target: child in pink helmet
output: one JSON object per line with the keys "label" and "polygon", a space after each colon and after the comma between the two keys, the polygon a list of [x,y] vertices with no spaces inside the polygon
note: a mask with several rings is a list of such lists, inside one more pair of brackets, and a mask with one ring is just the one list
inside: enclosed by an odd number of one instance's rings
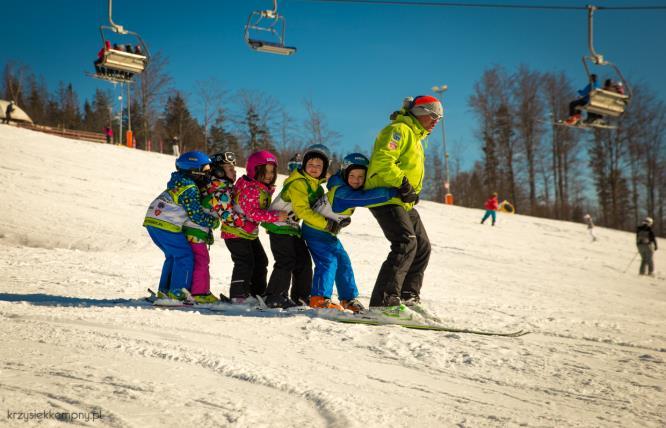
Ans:
{"label": "child in pink helmet", "polygon": [[267,151],[258,151],[249,156],[246,166],[246,174],[239,178],[234,186],[233,199],[234,211],[239,215],[234,225],[223,224],[223,236],[225,243],[231,254],[234,264],[230,289],[230,297],[233,303],[244,303],[248,297],[264,294],[267,284],[267,272],[268,260],[265,252],[258,237],[258,227],[261,222],[272,223],[286,220],[288,213],[269,209],[277,175],[277,158],[271,153]]}

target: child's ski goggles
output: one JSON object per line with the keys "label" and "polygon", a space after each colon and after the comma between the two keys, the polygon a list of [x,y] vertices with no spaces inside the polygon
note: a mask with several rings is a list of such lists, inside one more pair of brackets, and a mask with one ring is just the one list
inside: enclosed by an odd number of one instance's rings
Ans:
{"label": "child's ski goggles", "polygon": [[236,157],[234,153],[232,152],[227,151],[227,152],[218,153],[211,156],[212,163],[227,164],[236,165]]}

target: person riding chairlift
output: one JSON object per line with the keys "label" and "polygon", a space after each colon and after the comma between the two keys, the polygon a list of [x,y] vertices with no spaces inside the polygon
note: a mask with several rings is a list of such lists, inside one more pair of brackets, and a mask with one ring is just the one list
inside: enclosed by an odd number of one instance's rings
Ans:
{"label": "person riding chairlift", "polygon": [[102,61],[103,63],[104,57],[106,52],[111,49],[111,45],[109,41],[107,41],[109,40],[105,41],[104,47],[99,50],[97,55],[98,59],[94,61],[95,68],[97,73],[106,74],[106,69],[101,66]]}
{"label": "person riding chairlift", "polygon": [[[569,104],[569,117],[564,123],[568,125],[575,125],[582,120],[582,114],[577,111],[577,107],[581,107],[586,105],[589,101],[589,96],[592,91],[599,88],[596,74],[590,74],[590,82],[582,89],[578,91],[580,97]],[[586,122],[590,121],[590,114],[589,112],[587,117]]]}

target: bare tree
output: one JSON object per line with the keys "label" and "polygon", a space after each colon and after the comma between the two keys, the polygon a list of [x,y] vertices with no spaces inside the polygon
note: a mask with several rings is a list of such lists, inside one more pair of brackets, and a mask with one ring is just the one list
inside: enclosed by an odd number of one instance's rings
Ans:
{"label": "bare tree", "polygon": [[572,173],[576,170],[577,160],[580,149],[579,134],[574,134],[575,130],[554,124],[557,119],[568,116],[568,101],[573,98],[574,91],[571,84],[563,73],[556,74],[547,73],[542,76],[542,91],[545,99],[547,118],[552,124],[550,128],[551,144],[551,163],[554,194],[555,214],[556,218],[570,218],[569,210],[572,191],[571,187]]}
{"label": "bare tree", "polygon": [[141,119],[139,130],[137,133],[137,142],[142,136],[144,146],[147,140],[151,140],[154,134],[158,119],[160,110],[169,94],[172,78],[166,74],[165,70],[169,60],[159,52],[151,56],[151,59],[144,71],[140,74],[134,87],[134,96],[138,101]]}
{"label": "bare tree", "polygon": [[470,106],[479,119],[479,128],[476,133],[482,141],[485,160],[484,165],[484,182],[487,194],[492,189],[497,189],[499,182],[499,151],[496,139],[497,131],[497,114],[500,110],[500,106],[509,104],[506,94],[506,88],[507,76],[503,68],[498,65],[485,71],[480,80],[474,86],[474,92],[469,101]]}
{"label": "bare tree", "polygon": [[521,143],[526,164],[528,181],[530,212],[534,213],[537,205],[536,194],[536,156],[541,140],[543,129],[540,122],[542,118],[544,109],[542,100],[539,96],[540,73],[527,70],[526,66],[521,66],[513,78],[514,86],[513,96],[517,119],[515,124],[518,137]]}
{"label": "bare tree", "polygon": [[4,98],[8,100],[14,100],[19,106],[23,106],[23,91],[25,83],[29,74],[29,69],[27,66],[16,61],[11,60],[6,63],[3,73]]}
{"label": "bare tree", "polygon": [[204,137],[205,141],[209,141],[210,128],[219,116],[224,113],[223,104],[224,98],[227,92],[223,88],[221,83],[216,78],[212,77],[205,80],[196,82],[196,94],[201,112],[202,125],[204,132]]}
{"label": "bare tree", "polygon": [[308,145],[317,144],[329,145],[333,142],[337,142],[341,138],[341,134],[328,128],[326,118],[323,113],[316,109],[311,99],[306,99],[303,101],[307,116],[304,123],[306,144]]}
{"label": "bare tree", "polygon": [[[635,224],[644,213],[657,218],[658,214],[659,182],[664,165],[666,147],[664,141],[666,121],[666,108],[663,102],[656,100],[649,89],[637,84],[633,91],[632,102],[621,122],[628,151],[628,160],[631,177],[633,214]],[[644,205],[641,201],[641,193],[644,197]]]}
{"label": "bare tree", "polygon": [[[295,154],[303,151],[303,142],[297,137],[295,121],[291,116],[286,109],[283,108],[279,115],[278,128],[278,139],[276,142],[276,154],[280,160],[284,160],[291,159]],[[283,173],[288,173],[288,163],[283,161],[279,162],[279,171]]]}

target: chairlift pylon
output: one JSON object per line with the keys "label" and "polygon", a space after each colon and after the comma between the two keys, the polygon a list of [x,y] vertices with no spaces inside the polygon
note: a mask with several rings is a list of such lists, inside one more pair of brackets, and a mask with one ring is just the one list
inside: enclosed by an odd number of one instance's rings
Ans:
{"label": "chairlift pylon", "polygon": [[599,66],[609,66],[614,70],[620,81],[623,85],[625,93],[623,94],[598,88],[590,91],[588,103],[581,108],[589,112],[611,117],[618,117],[623,114],[631,96],[630,88],[620,70],[615,64],[605,60],[603,56],[595,51],[594,46],[594,13],[598,8],[593,5],[587,5],[588,17],[588,43],[589,55],[584,55],[582,61],[588,78],[591,82],[591,73],[588,62]]}
{"label": "chairlift pylon", "polygon": [[[285,37],[286,19],[277,13],[277,0],[273,0],[275,7],[271,10],[266,10],[254,11],[248,16],[248,20],[245,29],[244,38],[249,47],[256,51],[284,55],[293,55],[296,51],[295,47],[285,46]],[[255,34],[269,34],[270,40],[254,37]]]}
{"label": "chairlift pylon", "polygon": [[[104,49],[102,60],[97,64],[101,70],[106,70],[106,73],[96,73],[97,77],[109,80],[121,82],[131,80],[133,74],[138,74],[143,72],[148,63],[149,57],[149,52],[146,44],[138,33],[126,29],[121,25],[117,24],[113,21],[112,14],[112,0],[108,0],[108,13],[109,25],[100,25],[100,32]],[[138,41],[139,51],[130,52],[112,48],[107,48],[107,46],[116,46],[108,43],[104,33],[105,30],[109,30],[114,33],[122,35],[129,35],[135,37]]]}

